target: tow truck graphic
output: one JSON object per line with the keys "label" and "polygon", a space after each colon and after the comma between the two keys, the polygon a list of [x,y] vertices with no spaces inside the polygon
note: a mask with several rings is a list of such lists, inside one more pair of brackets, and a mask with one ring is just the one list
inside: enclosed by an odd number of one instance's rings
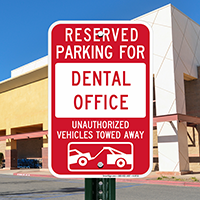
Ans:
{"label": "tow truck graphic", "polygon": [[[75,146],[76,148],[76,144],[71,150],[69,147],[68,152],[68,167],[72,172],[73,170],[73,164],[78,164],[79,167],[81,171],[87,171],[87,166],[93,161],[97,160],[98,156],[105,152],[106,152],[106,159],[104,160],[100,160],[98,167],[101,168],[103,167],[103,165],[109,166],[114,165],[118,167],[114,169],[113,168],[114,172],[115,170],[120,171],[124,169],[124,171],[131,170],[129,169],[125,169],[125,168],[128,164],[132,170],[133,166],[133,146],[132,144],[127,142],[128,143],[116,143],[106,143],[98,143],[95,145],[101,145],[102,147],[100,151],[94,156],[91,156],[91,154],[89,151],[85,153],[84,153],[78,148],[78,144],[76,149]],[[125,153],[119,150],[123,149],[122,148],[117,149],[116,146],[118,146],[119,145],[131,145],[130,152],[131,153]],[[103,170],[109,171],[111,170],[110,166],[109,169],[102,169]],[[90,169],[93,171],[100,170],[96,167],[98,169]],[[112,147],[115,144],[115,147],[116,148]],[[89,146],[88,142],[86,145]],[[79,143],[82,144],[83,146],[83,143]],[[92,151],[92,150],[93,149],[89,150]]]}

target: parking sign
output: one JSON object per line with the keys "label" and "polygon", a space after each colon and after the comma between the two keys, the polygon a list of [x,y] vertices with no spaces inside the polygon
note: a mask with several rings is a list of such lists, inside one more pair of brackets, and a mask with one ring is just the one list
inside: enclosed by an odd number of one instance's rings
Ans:
{"label": "parking sign", "polygon": [[49,169],[56,177],[105,177],[109,176],[118,177],[143,177],[150,173],[152,165],[152,84],[151,57],[151,31],[148,25],[140,22],[114,21],[60,21],[53,24],[49,30],[49,111]]}

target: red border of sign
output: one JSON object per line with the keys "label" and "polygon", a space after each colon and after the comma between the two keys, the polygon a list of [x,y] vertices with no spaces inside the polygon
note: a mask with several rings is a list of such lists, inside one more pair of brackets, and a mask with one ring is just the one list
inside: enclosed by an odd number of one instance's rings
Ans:
{"label": "red border of sign", "polygon": [[[139,21],[57,21],[51,25],[48,31],[48,84],[48,134],[48,165],[50,172],[55,176],[59,178],[85,178],[90,177],[95,178],[102,177],[106,178],[107,177],[118,177],[125,178],[123,177],[138,178],[142,178],[146,176],[151,172],[153,164],[153,86],[152,79],[153,75],[152,64],[152,31],[151,27],[147,23]],[[148,28],[150,35],[150,50],[149,48],[150,55],[149,70],[150,89],[149,94],[150,92],[150,99],[149,106],[150,110],[149,135],[149,154],[150,158],[149,159],[150,163],[149,164],[149,168],[146,173],[139,175],[133,175],[135,174],[127,175],[90,175],[86,174],[82,175],[78,174],[79,175],[65,175],[57,174],[52,168],[52,155],[51,151],[52,149],[51,145],[52,140],[51,133],[51,125],[52,127],[51,121],[52,109],[51,111],[52,103],[52,98],[51,100],[52,90],[51,86],[52,82],[51,69],[52,68],[51,63],[51,58],[52,60],[51,54],[52,42],[51,34],[54,27],[61,24],[140,24],[144,25]]]}

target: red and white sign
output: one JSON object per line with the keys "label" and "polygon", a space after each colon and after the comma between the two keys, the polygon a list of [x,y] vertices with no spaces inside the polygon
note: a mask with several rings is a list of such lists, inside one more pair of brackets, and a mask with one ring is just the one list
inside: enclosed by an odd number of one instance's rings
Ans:
{"label": "red and white sign", "polygon": [[102,177],[110,176],[143,177],[150,173],[152,165],[152,85],[151,58],[151,31],[147,24],[121,21],[92,21],[80,22],[61,21],[53,24],[49,30],[49,131],[49,170],[57,177]]}

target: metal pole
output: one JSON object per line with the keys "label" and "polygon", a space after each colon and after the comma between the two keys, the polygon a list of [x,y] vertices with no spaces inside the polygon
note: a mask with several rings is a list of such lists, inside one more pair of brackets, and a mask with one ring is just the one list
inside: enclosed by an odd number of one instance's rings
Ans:
{"label": "metal pole", "polygon": [[115,178],[86,178],[85,181],[85,200],[115,200],[116,186]]}

